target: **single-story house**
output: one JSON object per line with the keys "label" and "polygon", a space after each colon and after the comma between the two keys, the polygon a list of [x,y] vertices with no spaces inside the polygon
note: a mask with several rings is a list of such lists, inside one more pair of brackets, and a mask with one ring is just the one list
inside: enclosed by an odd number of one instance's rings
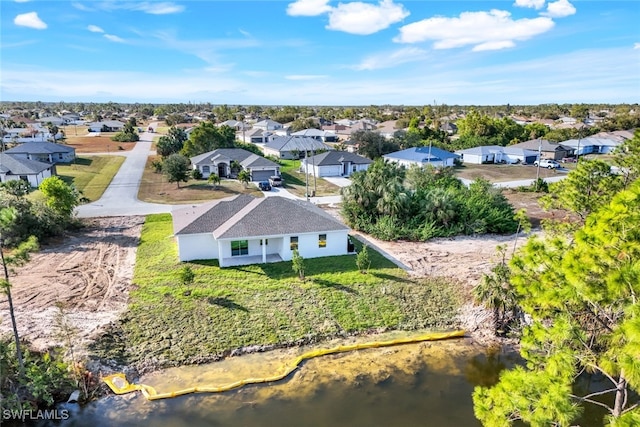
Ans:
{"label": "single-story house", "polygon": [[320,141],[328,143],[337,142],[337,136],[335,132],[328,131],[316,129],[307,129],[292,133],[291,136],[306,137],[313,138]]}
{"label": "single-story house", "polygon": [[428,165],[435,167],[445,167],[454,166],[455,159],[459,158],[459,155],[450,152],[436,147],[412,147],[407,149],[383,155],[383,158],[387,161],[395,162],[406,167],[409,167],[415,165],[422,167]]}
{"label": "single-story house", "polygon": [[108,120],[104,121],[96,122],[89,123],[88,127],[89,132],[117,132],[121,131],[124,127],[126,123],[116,120]]}
{"label": "single-story house", "polygon": [[270,136],[274,133],[271,131],[266,131],[262,129],[250,129],[248,130],[242,130],[236,132],[236,139],[240,140],[245,143],[262,144],[267,143]]}
{"label": "single-story house", "polygon": [[36,125],[25,128],[6,128],[2,130],[3,134],[2,141],[6,143],[14,143],[37,142],[47,142],[51,137],[50,131],[46,128]]}
{"label": "single-story house", "polygon": [[588,137],[586,138],[566,140],[561,143],[564,146],[570,147],[577,155],[581,156],[585,154],[606,154],[612,152],[623,143],[615,139],[607,138]]}
{"label": "single-story house", "polygon": [[244,130],[246,130],[250,128],[250,126],[242,121],[239,121],[231,119],[232,120],[227,120],[218,124],[217,126],[219,127],[223,126],[227,126],[237,131]]}
{"label": "single-story house", "polygon": [[23,180],[29,183],[31,187],[38,187],[43,180],[56,174],[55,165],[34,160],[25,159],[4,152],[0,154],[0,182],[5,182],[13,180]]}
{"label": "single-story house", "polygon": [[574,150],[570,147],[560,144],[555,143],[542,139],[535,139],[512,145],[509,147],[521,148],[527,150],[535,151],[536,153],[540,152],[542,159],[560,160],[573,154]]}
{"label": "single-story house", "polygon": [[343,224],[310,202],[285,198],[276,196],[272,197],[256,198],[249,195],[242,194],[199,205],[178,209],[172,212],[174,233],[178,246],[178,254],[180,261],[217,259],[221,267],[283,261],[291,260],[294,248],[305,258],[344,255],[348,253],[348,228]]}
{"label": "single-story house", "polygon": [[251,176],[251,181],[261,181],[268,180],[270,176],[280,175],[279,165],[274,162],[263,157],[243,149],[235,148],[221,148],[191,158],[192,167],[199,170],[202,174],[203,178],[208,178],[210,174],[215,174],[222,178],[231,177],[231,162],[236,161],[241,167],[249,172]]}
{"label": "single-story house", "polygon": [[283,129],[284,127],[281,123],[268,119],[260,121],[259,121],[254,124],[253,123],[253,128],[256,128],[261,129],[267,131],[271,131]]}
{"label": "single-story house", "polygon": [[370,159],[356,154],[344,151],[338,151],[332,150],[310,157],[306,158],[301,161],[300,170],[303,174],[306,170],[307,174],[312,174],[319,177],[328,176],[348,176],[357,171],[366,170],[372,162]]}
{"label": "single-story house", "polygon": [[26,142],[5,151],[5,153],[14,155],[14,156],[30,160],[34,160],[47,163],[67,163],[72,162],[75,158],[75,148],[51,142]]}
{"label": "single-story house", "polygon": [[499,163],[520,163],[529,164],[534,162],[537,158],[537,151],[528,150],[516,147],[505,147],[492,145],[494,146],[480,146],[454,152],[459,155],[463,163],[472,164]]}
{"label": "single-story house", "polygon": [[272,155],[278,158],[287,159],[296,159],[302,157],[304,157],[306,152],[316,152],[328,150],[332,150],[332,147],[320,141],[310,137],[292,136],[279,136],[273,138],[263,146],[263,151],[265,155]]}

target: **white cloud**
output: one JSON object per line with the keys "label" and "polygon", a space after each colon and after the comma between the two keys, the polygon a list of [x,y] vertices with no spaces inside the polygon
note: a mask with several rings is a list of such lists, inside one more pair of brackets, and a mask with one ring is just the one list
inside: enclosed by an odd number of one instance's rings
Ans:
{"label": "white cloud", "polygon": [[159,15],[179,13],[185,10],[184,6],[176,4],[172,2],[142,2],[142,3],[131,5],[125,5],[123,8],[140,11],[150,14]]}
{"label": "white cloud", "polygon": [[515,41],[527,40],[536,35],[548,32],[555,24],[549,17],[513,20],[509,11],[492,10],[488,12],[462,12],[459,17],[450,18],[444,17],[434,17],[406,25],[400,28],[400,35],[394,38],[394,42],[405,43],[415,43],[433,40],[435,49],[446,49],[457,48],[471,45],[476,50],[502,49],[506,47],[515,45]]}
{"label": "white cloud", "polygon": [[71,5],[75,8],[82,11],[89,12],[90,12],[95,10],[91,8],[84,5],[84,4],[76,2],[72,2]]}
{"label": "white cloud", "polygon": [[529,8],[540,9],[544,6],[545,2],[545,0],[516,0],[513,6]]}
{"label": "white cloud", "polygon": [[633,49],[640,49],[640,43],[634,43]]}
{"label": "white cloud", "polygon": [[14,23],[19,26],[22,26],[41,30],[47,28],[47,24],[41,20],[36,12],[28,12],[30,13],[21,14],[17,15],[14,19]]}
{"label": "white cloud", "polygon": [[94,25],[88,25],[87,29],[91,32],[100,33],[104,33],[104,31],[101,27]]}
{"label": "white cloud", "polygon": [[298,81],[311,80],[315,80],[324,79],[328,77],[327,75],[288,75],[284,77],[286,78],[284,79]]}
{"label": "white cloud", "polygon": [[383,52],[366,57],[362,62],[350,68],[357,70],[371,70],[387,68],[392,68],[402,64],[418,61],[425,59],[427,55],[427,52],[421,49],[413,47],[405,47],[392,52]]}
{"label": "white cloud", "polygon": [[377,5],[360,2],[342,3],[329,11],[329,23],[326,28],[332,30],[341,31],[353,34],[362,35],[369,35],[388,28],[392,24],[401,21],[410,14],[402,5],[393,3],[393,0],[381,0]]}
{"label": "white cloud", "polygon": [[567,0],[559,0],[548,4],[546,13],[542,13],[542,15],[554,18],[560,18],[576,14],[576,8]]}
{"label": "white cloud", "polygon": [[119,43],[124,43],[125,41],[125,40],[115,35],[109,34],[104,34],[104,38],[105,38],[111,41]]}
{"label": "white cloud", "polygon": [[328,4],[329,0],[298,0],[289,4],[287,7],[286,13],[291,16],[316,16],[328,12],[332,9]]}

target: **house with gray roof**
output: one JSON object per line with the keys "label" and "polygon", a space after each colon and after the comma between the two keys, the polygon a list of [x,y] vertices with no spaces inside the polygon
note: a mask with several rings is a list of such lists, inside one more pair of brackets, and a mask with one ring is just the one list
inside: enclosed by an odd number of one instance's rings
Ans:
{"label": "house with gray roof", "polygon": [[203,178],[208,178],[212,173],[222,178],[232,177],[232,170],[231,165],[233,161],[237,162],[242,168],[248,171],[251,177],[251,181],[263,181],[268,180],[270,176],[280,175],[279,165],[276,163],[263,157],[243,149],[235,148],[221,148],[190,158],[193,169],[198,169],[202,174]]}
{"label": "house with gray roof", "polygon": [[55,165],[38,161],[21,158],[1,151],[0,156],[0,181],[2,183],[13,180],[23,180],[29,183],[31,187],[37,188],[44,179],[56,175]]}
{"label": "house with gray roof", "polygon": [[531,164],[537,159],[537,151],[528,150],[521,148],[509,146],[505,147],[493,145],[491,146],[479,146],[454,152],[459,155],[463,163],[472,164],[503,163],[511,164],[516,163]]}
{"label": "house with gray roof", "polygon": [[303,136],[291,136],[278,136],[273,138],[262,147],[263,151],[265,155],[271,155],[283,159],[297,159],[305,156],[305,153],[324,151],[333,149],[334,148],[314,138]]}
{"label": "house with gray roof", "polygon": [[354,172],[367,169],[372,162],[370,159],[351,152],[343,151],[338,151],[332,150],[310,157],[306,158],[301,161],[300,170],[303,173],[312,174],[319,177],[345,176],[349,176]]}
{"label": "house with gray roof", "polygon": [[6,150],[5,153],[13,155],[17,157],[29,160],[34,160],[51,164],[54,163],[71,163],[75,158],[75,148],[57,143],[47,142],[26,142]]}
{"label": "house with gray roof", "polygon": [[429,165],[435,167],[446,167],[454,165],[454,160],[459,158],[459,155],[450,152],[436,147],[412,147],[407,149],[383,155],[383,158],[387,161],[394,162],[407,167],[414,165],[421,167]]}
{"label": "house with gray roof", "polygon": [[299,131],[291,133],[291,136],[307,137],[316,139],[320,141],[328,143],[332,143],[337,142],[337,136],[335,132],[334,132],[312,128],[310,129],[306,129]]}
{"label": "house with gray roof", "polygon": [[172,214],[174,235],[178,245],[178,254],[180,261],[217,259],[221,267],[283,261],[291,260],[294,248],[305,258],[344,255],[348,253],[348,234],[349,228],[315,205],[309,202],[275,196],[262,198],[242,194],[207,203],[174,210]]}
{"label": "house with gray roof", "polygon": [[573,154],[574,150],[570,147],[552,142],[542,139],[535,139],[512,145],[510,147],[520,148],[540,152],[540,158],[545,159],[560,160]]}

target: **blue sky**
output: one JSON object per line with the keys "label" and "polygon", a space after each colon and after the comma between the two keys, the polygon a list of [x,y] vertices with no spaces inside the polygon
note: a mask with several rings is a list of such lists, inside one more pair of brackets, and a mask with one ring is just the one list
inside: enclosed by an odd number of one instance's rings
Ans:
{"label": "blue sky", "polygon": [[401,1],[397,0],[353,1],[300,0],[296,1],[54,1],[0,0],[0,100],[113,102],[210,102],[215,104],[322,105],[403,105],[452,104],[472,105],[567,103],[640,103],[640,1],[535,0],[485,1]]}

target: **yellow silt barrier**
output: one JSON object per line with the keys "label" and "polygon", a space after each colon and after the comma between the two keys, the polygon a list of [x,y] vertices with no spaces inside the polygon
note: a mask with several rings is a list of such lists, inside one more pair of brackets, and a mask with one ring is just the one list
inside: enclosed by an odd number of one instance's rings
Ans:
{"label": "yellow silt barrier", "polygon": [[153,387],[142,384],[130,384],[123,373],[117,373],[101,378],[115,394],[125,394],[140,390],[144,397],[150,400],[166,399],[194,393],[219,393],[239,388],[247,385],[278,382],[287,377],[298,368],[303,361],[326,355],[363,349],[385,347],[405,344],[465,337],[465,331],[459,330],[454,332],[432,333],[424,334],[416,337],[395,339],[387,341],[378,341],[358,344],[344,345],[326,349],[311,350],[299,356],[290,363],[284,366],[282,373],[263,378],[250,378],[219,386],[200,386],[164,393],[158,393]]}

